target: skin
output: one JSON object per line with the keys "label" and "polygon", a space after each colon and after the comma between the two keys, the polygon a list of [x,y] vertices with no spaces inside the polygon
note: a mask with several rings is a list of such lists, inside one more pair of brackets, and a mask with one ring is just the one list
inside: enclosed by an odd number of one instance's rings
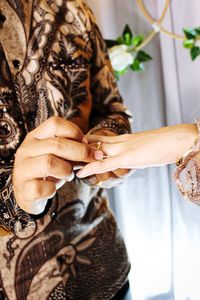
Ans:
{"label": "skin", "polygon": [[[79,166],[103,158],[103,153],[95,148],[94,144],[89,145],[87,140],[81,130],[73,123],[62,118],[54,116],[45,121],[38,127],[27,134],[23,142],[16,152],[12,180],[14,193],[18,206],[28,213],[36,215],[43,212],[48,200],[54,196],[59,188],[67,181],[73,180],[74,176],[74,170]],[[104,172],[104,174],[92,176],[92,184],[98,184],[98,182],[106,181],[112,178],[117,178],[127,173],[127,170],[117,170],[115,173],[111,172]],[[99,132],[97,134],[108,134],[110,132]]]}
{"label": "skin", "polygon": [[54,196],[58,188],[59,188],[67,181],[71,181],[73,178],[73,169],[75,164],[93,161],[102,157],[102,153],[89,146],[80,129],[73,123],[59,117],[51,117],[35,129],[27,134],[25,139],[16,152],[12,179],[14,192],[16,200],[19,206],[25,211],[32,214],[40,214],[44,209],[48,199]]}
{"label": "skin", "polygon": [[103,137],[93,136],[87,137],[90,143],[100,141],[102,142],[101,148],[108,157],[100,161],[90,163],[83,167],[76,175],[81,178],[95,174],[100,174],[106,172],[115,170],[119,168],[132,169],[137,169],[155,166],[159,166],[174,163],[183,156],[194,143],[198,136],[197,126],[193,124],[182,124],[180,125],[170,126],[142,132],[112,137]]}

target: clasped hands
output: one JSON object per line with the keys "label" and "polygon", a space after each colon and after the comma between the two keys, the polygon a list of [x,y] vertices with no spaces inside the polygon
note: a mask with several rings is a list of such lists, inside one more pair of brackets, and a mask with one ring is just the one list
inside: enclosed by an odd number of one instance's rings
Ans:
{"label": "clasped hands", "polygon": [[[59,188],[67,181],[71,181],[74,176],[74,171],[87,163],[91,163],[103,159],[103,154],[102,149],[97,149],[95,141],[89,141],[89,136],[84,136],[82,132],[75,124],[60,117],[51,117],[26,135],[25,139],[16,152],[12,178],[14,194],[19,207],[28,213],[37,215],[43,212],[48,200],[54,196]],[[106,181],[111,178],[118,178],[126,174],[127,170],[117,170],[114,172],[100,172],[104,174],[94,175],[96,173],[92,171],[91,177],[87,178],[93,185]],[[101,134],[101,132],[96,132],[96,134]]]}

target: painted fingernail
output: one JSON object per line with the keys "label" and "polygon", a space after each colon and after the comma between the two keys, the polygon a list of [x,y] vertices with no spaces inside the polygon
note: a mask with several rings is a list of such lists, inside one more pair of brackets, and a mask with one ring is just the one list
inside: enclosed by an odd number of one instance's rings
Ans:
{"label": "painted fingernail", "polygon": [[98,160],[103,160],[103,152],[101,151],[95,151],[94,154],[95,159]]}
{"label": "painted fingernail", "polygon": [[88,144],[88,140],[84,137],[82,139],[82,143],[87,144]]}

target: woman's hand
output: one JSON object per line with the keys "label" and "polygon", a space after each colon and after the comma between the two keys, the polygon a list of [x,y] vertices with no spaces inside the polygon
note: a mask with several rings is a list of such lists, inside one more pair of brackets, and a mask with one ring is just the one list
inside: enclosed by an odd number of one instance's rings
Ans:
{"label": "woman's hand", "polygon": [[143,132],[112,137],[88,136],[89,143],[101,141],[101,150],[105,153],[106,158],[101,161],[93,162],[87,165],[77,173],[78,178],[82,178],[94,174],[98,174],[115,170],[121,168],[136,169],[154,166],[159,166],[176,162],[189,148],[194,142],[198,135],[197,127],[192,124],[180,124],[182,125],[171,126]]}
{"label": "woman's hand", "polygon": [[133,164],[131,161],[132,157],[132,153],[133,139],[133,134],[124,134],[126,135],[114,136],[109,137],[107,136],[97,136],[95,135],[87,137],[88,141],[91,145],[96,144],[100,142],[100,147],[103,152],[105,157],[102,161],[94,162],[90,163],[85,166],[77,173],[77,177],[82,178],[93,175],[95,174],[97,178],[101,178],[101,176],[106,176],[103,174],[110,174],[118,171],[118,170],[130,169]]}
{"label": "woman's hand", "polygon": [[[95,170],[89,175],[93,175],[86,178],[86,182],[88,182],[92,185],[98,185],[104,188],[109,188],[119,184],[122,180],[123,177],[127,175],[130,171],[128,169],[120,168],[113,169],[106,171],[105,169],[105,173],[102,169],[100,172],[96,172],[95,168],[96,164],[95,162],[94,166],[93,170]],[[105,138],[106,140],[110,140],[110,136],[111,137],[111,141],[114,137],[119,138],[112,131],[105,129],[98,129],[100,130],[96,131],[95,135],[90,135],[90,132],[86,137],[90,146],[95,148],[98,149],[98,143],[100,140]],[[100,150],[104,151],[102,150],[104,149],[99,149]]]}
{"label": "woman's hand", "polygon": [[34,130],[28,133],[25,139],[16,152],[13,174],[13,187],[16,200],[19,206],[25,211],[32,214],[40,214],[44,209],[49,198],[52,198],[55,194],[57,189],[67,181],[71,181],[73,178],[73,168],[74,162],[80,163],[85,162],[90,162],[102,158],[102,153],[89,146],[80,129],[73,123],[59,117],[51,117]]}

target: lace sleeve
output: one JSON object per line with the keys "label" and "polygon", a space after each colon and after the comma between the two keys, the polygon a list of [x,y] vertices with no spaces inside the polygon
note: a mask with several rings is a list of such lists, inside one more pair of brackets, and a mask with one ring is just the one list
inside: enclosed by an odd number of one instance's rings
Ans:
{"label": "lace sleeve", "polygon": [[174,178],[177,186],[183,196],[184,197],[193,202],[199,205],[200,205],[200,120],[198,120],[197,123],[198,131],[199,135],[194,144],[184,155],[178,163],[177,161],[177,167],[174,174]]}

